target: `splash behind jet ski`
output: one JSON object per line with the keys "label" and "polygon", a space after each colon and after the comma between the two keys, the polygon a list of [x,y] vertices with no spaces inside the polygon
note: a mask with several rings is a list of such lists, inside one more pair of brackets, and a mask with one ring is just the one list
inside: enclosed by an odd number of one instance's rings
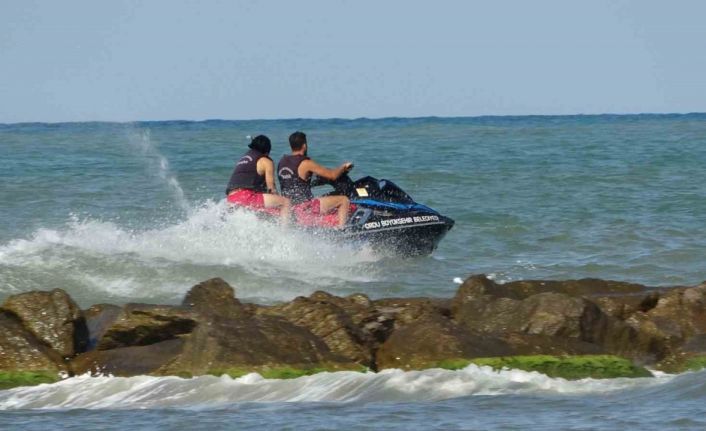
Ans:
{"label": "splash behind jet ski", "polygon": [[[376,178],[367,176],[354,181],[345,173],[335,181],[328,181],[316,176],[312,181],[312,186],[330,185],[334,188],[327,196],[338,195],[347,196],[351,203],[350,214],[346,225],[340,229],[335,229],[338,220],[336,214],[313,216],[302,207],[293,209],[295,225],[316,233],[353,242],[369,244],[375,249],[400,255],[427,255],[432,253],[446,234],[454,226],[454,220],[441,214],[432,208],[415,202],[412,197],[390,180]],[[265,218],[275,219],[279,213],[274,209],[252,209]]]}

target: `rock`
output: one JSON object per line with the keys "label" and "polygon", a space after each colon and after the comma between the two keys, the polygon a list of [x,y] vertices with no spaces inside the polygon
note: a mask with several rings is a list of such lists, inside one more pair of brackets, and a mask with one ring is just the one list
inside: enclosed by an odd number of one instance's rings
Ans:
{"label": "rock", "polygon": [[650,320],[655,323],[659,331],[669,336],[681,339],[685,341],[694,336],[706,333],[706,309],[705,305],[706,284],[697,287],[689,288],[675,289],[661,295],[655,306],[646,313]]}
{"label": "rock", "polygon": [[521,299],[525,297],[519,293],[506,288],[504,284],[499,284],[488,278],[483,274],[478,275],[474,275],[466,279],[459,287],[451,305],[452,311],[458,309],[462,304],[487,295],[497,297],[516,299]]}
{"label": "rock", "polygon": [[78,355],[70,363],[73,374],[80,375],[88,373],[92,375],[110,375],[126,377],[149,374],[153,374],[177,357],[183,350],[183,339],[174,339],[143,346],[137,346],[117,348],[109,350],[95,350]]}
{"label": "rock", "polygon": [[648,340],[655,353],[655,361],[659,361],[658,367],[670,371],[678,371],[685,360],[690,356],[706,353],[706,288],[706,283],[698,286],[689,288],[676,288],[663,291],[660,295],[654,306],[645,311],[638,311],[624,321],[643,335],[643,339]]}
{"label": "rock", "polygon": [[439,366],[443,361],[451,359],[511,355],[514,351],[509,344],[497,337],[472,333],[465,331],[458,325],[446,318],[439,316],[434,316],[415,322],[410,322],[393,331],[389,337],[376,353],[376,363],[378,369],[394,368],[409,369],[420,369]]}
{"label": "rock", "polygon": [[[65,360],[78,352],[70,361],[69,372],[108,373],[123,376],[144,374],[185,376],[220,373],[236,376],[253,371],[275,376],[305,375],[320,370],[360,369],[360,363],[372,369],[395,368],[411,369],[467,363],[471,359],[525,355],[583,355],[612,354],[665,370],[677,371],[706,362],[706,286],[652,289],[636,284],[586,279],[562,282],[526,281],[500,285],[481,275],[468,278],[452,300],[425,298],[392,298],[373,300],[362,294],[339,297],[322,291],[274,307],[241,303],[234,295],[235,290],[221,279],[210,279],[191,288],[180,306],[131,304],[121,307],[101,303],[81,312],[63,291],[32,292],[11,297],[6,301],[7,309],[0,309],[0,369],[16,373],[39,371],[52,377],[57,371],[66,370]],[[81,353],[88,341],[93,350]]]}
{"label": "rock", "polygon": [[636,312],[645,312],[655,307],[659,299],[660,294],[657,290],[646,294],[613,295],[609,296],[588,296],[597,304],[598,304],[605,313],[613,317],[623,320],[627,319]]}
{"label": "rock", "polygon": [[184,307],[207,316],[233,317],[248,314],[242,304],[234,296],[235,292],[233,288],[221,278],[213,278],[193,286],[186,295],[182,303]]}
{"label": "rock", "polygon": [[387,318],[392,319],[394,324],[394,329],[398,329],[416,321],[429,319],[433,320],[439,317],[450,317],[449,301],[444,299],[416,298],[388,298],[374,301],[374,305],[379,313]]}
{"label": "rock", "polygon": [[217,370],[227,370],[232,368],[251,369],[258,367],[279,367],[283,366],[306,367],[330,363],[349,363],[349,361],[332,354],[324,342],[304,328],[296,326],[281,318],[266,316],[259,316],[248,318],[227,318],[215,316],[207,322],[200,323],[190,335],[184,337],[184,347],[182,353],[173,361],[161,368],[157,374],[179,374],[188,372],[194,375],[207,374]]}
{"label": "rock", "polygon": [[[598,305],[584,298],[579,298],[557,293],[541,293],[519,300],[504,297],[496,298],[486,295],[476,299],[467,297],[460,300],[456,297],[454,318],[469,331],[503,336],[503,334],[518,334],[551,338],[556,345],[563,345],[568,352],[637,354],[636,343],[640,338],[638,332],[629,325],[604,313]],[[598,351],[588,352],[583,343],[592,343],[598,347]],[[531,353],[556,353],[540,351]]]}
{"label": "rock", "polygon": [[122,313],[122,308],[115,305],[107,304],[97,304],[84,311],[84,314],[88,331],[88,342],[87,351],[95,349],[99,341],[111,325],[119,318]]}
{"label": "rock", "polygon": [[573,297],[560,293],[539,293],[525,298],[513,290],[505,291],[502,285],[498,285],[483,276],[476,276],[468,279],[459,289],[453,300],[451,308],[454,319],[470,330],[485,333],[515,333],[584,339],[596,338],[589,331],[604,315],[597,305],[582,298]]}
{"label": "rock", "polygon": [[585,278],[587,279],[558,281],[550,280],[525,280],[499,284],[481,274],[471,276],[464,281],[459,288],[453,302],[453,306],[459,305],[463,301],[488,295],[500,298],[523,299],[542,293],[562,293],[570,296],[625,295],[631,295],[644,294],[648,288],[643,285],[616,281]]}
{"label": "rock", "polygon": [[[235,290],[219,278],[195,286],[188,292],[183,305],[178,307],[140,304],[128,304],[105,331],[97,346],[97,350],[80,356],[71,364],[75,371],[89,370],[93,372],[104,370],[113,374],[125,376],[147,373],[158,375],[198,375],[211,373],[215,370],[244,369],[259,369],[263,367],[281,367],[285,366],[310,368],[322,365],[347,368],[355,366],[350,360],[332,353],[325,343],[304,327],[297,326],[280,317],[268,315],[253,315],[232,296]],[[133,364],[129,357],[133,357],[144,364]]]}
{"label": "rock", "polygon": [[7,311],[0,310],[0,371],[36,371],[59,372],[64,370],[62,355],[50,348],[37,339],[35,335],[25,328],[17,316]]}
{"label": "rock", "polygon": [[[576,339],[547,336],[545,335],[534,335],[514,333],[501,334],[500,338],[504,341],[512,348],[512,356],[521,355],[551,355],[558,356],[581,355],[592,355],[605,353],[605,349],[596,344]],[[487,354],[482,357],[489,357]]]}
{"label": "rock", "polygon": [[6,300],[2,307],[18,316],[26,328],[40,340],[50,346],[65,357],[70,357],[79,352],[85,351],[88,344],[88,332],[84,318],[80,309],[64,290],[55,289],[49,292],[34,291],[11,296]]}
{"label": "rock", "polygon": [[376,319],[377,315],[375,311],[371,300],[366,295],[358,293],[350,295],[346,297],[339,297],[323,291],[316,291],[308,297],[313,301],[332,304],[338,307],[346,313],[354,324],[362,328],[366,322]]}
{"label": "rock", "polygon": [[233,296],[234,289],[221,279],[213,279],[193,287],[188,293],[183,303],[186,308],[197,312],[198,324],[192,333],[184,337],[184,349],[177,359],[160,369],[160,373],[168,374],[188,371],[195,375],[208,373],[214,369],[221,370],[265,366],[273,367],[284,366],[309,367],[319,364],[335,363],[353,366],[350,360],[333,353],[324,342],[304,327],[294,325],[282,317],[261,314],[253,315]]}
{"label": "rock", "polygon": [[[308,331],[279,318],[264,316],[231,319],[215,316],[207,321],[201,321],[187,334],[171,334],[175,338],[158,340],[154,343],[91,351],[80,355],[72,361],[72,369],[77,373],[89,371],[94,374],[102,372],[122,376],[131,376],[143,374],[164,375],[200,375],[212,373],[216,370],[243,369],[254,370],[263,367],[309,367],[327,364],[339,364],[348,370],[353,364],[332,354],[323,342]],[[149,338],[139,338],[143,342]]]}
{"label": "rock", "polygon": [[508,290],[514,292],[522,298],[526,298],[536,294],[549,292],[562,293],[572,296],[601,295],[636,294],[645,293],[649,288],[640,284],[609,280],[604,280],[592,278],[586,278],[577,280],[523,280],[506,283],[503,287]]}
{"label": "rock", "polygon": [[[96,345],[96,350],[106,350],[134,346],[144,346],[178,338],[178,336],[191,333],[197,325],[197,314],[181,307],[161,305],[137,304],[127,304],[114,318],[110,319],[110,315],[115,313],[114,309],[104,311],[106,327]],[[108,320],[113,320],[108,326]]]}
{"label": "rock", "polygon": [[324,295],[316,293],[309,298],[299,297],[291,302],[278,306],[262,309],[262,314],[278,315],[295,325],[306,328],[325,343],[332,352],[353,361],[368,367],[373,367],[372,349],[375,340],[358,327],[344,309],[334,303],[333,295]]}

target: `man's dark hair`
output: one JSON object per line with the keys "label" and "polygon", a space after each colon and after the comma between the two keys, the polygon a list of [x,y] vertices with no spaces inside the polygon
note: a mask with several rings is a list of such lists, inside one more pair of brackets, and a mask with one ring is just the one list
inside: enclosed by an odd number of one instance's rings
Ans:
{"label": "man's dark hair", "polygon": [[297,151],[301,149],[307,142],[305,133],[300,131],[296,131],[289,136],[289,140],[290,146],[293,151]]}

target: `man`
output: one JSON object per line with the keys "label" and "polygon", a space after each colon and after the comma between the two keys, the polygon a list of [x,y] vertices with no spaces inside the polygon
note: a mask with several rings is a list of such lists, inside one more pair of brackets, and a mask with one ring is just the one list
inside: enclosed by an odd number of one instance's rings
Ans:
{"label": "man", "polygon": [[282,223],[287,224],[290,217],[290,199],[277,195],[274,180],[274,165],[269,156],[271,149],[271,140],[262,134],[254,138],[248,146],[250,150],[243,155],[236,165],[226,189],[227,200],[229,203],[255,209],[270,208],[279,208]]}
{"label": "man", "polygon": [[312,173],[328,180],[334,181],[352,168],[352,164],[347,162],[334,169],[328,169],[318,164],[307,156],[308,147],[306,136],[303,132],[297,131],[290,135],[289,140],[292,153],[282,157],[278,164],[277,171],[282,195],[290,199],[292,204],[297,207],[295,212],[299,214],[304,212],[316,216],[324,215],[330,212],[336,211],[338,216],[338,227],[344,226],[348,218],[350,202],[346,196],[326,196],[315,199],[311,189],[311,183]]}

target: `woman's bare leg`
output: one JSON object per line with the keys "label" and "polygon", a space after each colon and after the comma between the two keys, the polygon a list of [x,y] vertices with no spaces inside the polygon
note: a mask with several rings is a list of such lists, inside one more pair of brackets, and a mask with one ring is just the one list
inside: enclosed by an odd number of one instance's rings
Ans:
{"label": "woman's bare leg", "polygon": [[280,207],[280,215],[282,225],[288,225],[290,218],[290,210],[291,204],[290,199],[278,195],[268,194],[263,194],[265,208],[273,208]]}

